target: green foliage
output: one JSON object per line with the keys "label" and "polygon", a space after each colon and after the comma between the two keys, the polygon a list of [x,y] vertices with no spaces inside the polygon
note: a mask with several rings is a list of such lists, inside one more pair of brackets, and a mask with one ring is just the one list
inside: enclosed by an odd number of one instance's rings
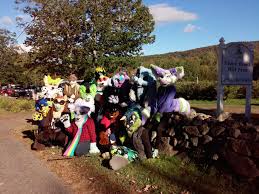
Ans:
{"label": "green foliage", "polygon": [[[32,21],[26,31],[28,35],[26,40],[26,44],[33,47],[34,61],[33,59],[34,67],[40,66],[45,73],[53,73],[60,74],[64,76],[72,72],[78,73],[79,77],[88,75],[93,68],[98,64],[105,65],[107,61],[113,62],[115,66],[124,65],[120,63],[131,57],[140,54],[143,44],[153,43],[154,37],[151,33],[154,29],[154,21],[147,7],[143,5],[142,0],[124,0],[120,1],[114,0],[107,1],[107,0],[78,0],[73,1],[67,0],[16,0],[18,6],[23,12],[31,17]],[[23,26],[27,23],[19,19],[19,24]]]}
{"label": "green foliage", "polygon": [[[196,81],[198,77],[198,81],[217,81],[217,46],[211,46],[209,47],[199,48],[187,51],[162,54],[158,55],[144,56],[139,59],[140,63],[148,68],[150,64],[154,64],[164,68],[170,68],[178,66],[183,66],[185,70],[185,74],[184,81]],[[254,42],[250,42],[255,45],[254,54],[254,74],[253,76],[254,80],[258,80],[259,76],[259,42],[258,41]]]}
{"label": "green foliage", "polygon": [[6,97],[0,97],[0,109],[3,109],[7,111],[13,112],[30,111],[34,109],[34,101],[25,99],[17,99]]}
{"label": "green foliage", "polygon": [[[177,95],[179,97],[183,97],[189,100],[216,100],[217,98],[217,86],[216,82],[209,81],[195,82],[182,81],[176,83]],[[246,92],[245,87],[241,86],[225,86],[224,89],[224,98],[227,99],[227,98],[234,99],[241,99],[245,98],[246,94]],[[253,83],[252,98],[258,98],[259,96],[259,81],[254,81]]]}

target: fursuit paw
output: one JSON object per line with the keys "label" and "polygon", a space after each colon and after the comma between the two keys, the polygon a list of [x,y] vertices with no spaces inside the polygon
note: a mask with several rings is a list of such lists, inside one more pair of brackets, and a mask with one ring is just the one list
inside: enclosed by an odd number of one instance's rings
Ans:
{"label": "fursuit paw", "polygon": [[158,156],[158,149],[154,149],[152,155],[153,158],[157,158]]}
{"label": "fursuit paw", "polygon": [[63,123],[65,128],[69,128],[71,126],[70,119],[69,115],[67,114],[65,114],[60,117],[60,121]]}
{"label": "fursuit paw", "polygon": [[89,153],[92,154],[100,153],[100,150],[97,148],[96,143],[95,141],[94,143],[90,143],[90,149]]}
{"label": "fursuit paw", "polygon": [[118,96],[117,96],[112,95],[108,97],[108,99],[109,103],[116,104],[120,103],[119,102],[119,100]]}

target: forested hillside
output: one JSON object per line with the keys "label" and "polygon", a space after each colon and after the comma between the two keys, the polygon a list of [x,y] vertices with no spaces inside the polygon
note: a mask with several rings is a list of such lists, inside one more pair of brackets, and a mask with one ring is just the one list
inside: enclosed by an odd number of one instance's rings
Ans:
{"label": "forested hillside", "polygon": [[[175,52],[157,55],[147,56],[140,58],[141,63],[146,66],[150,64],[155,64],[159,66],[166,67],[180,66],[184,66],[186,75],[185,80],[193,81],[198,79],[201,81],[207,80],[212,81],[216,80],[217,70],[216,72],[217,62],[217,46],[208,46],[210,47],[199,48],[191,50],[180,52]],[[254,68],[254,80],[257,80],[259,77],[259,41],[255,41],[251,43],[253,43],[255,47]]]}

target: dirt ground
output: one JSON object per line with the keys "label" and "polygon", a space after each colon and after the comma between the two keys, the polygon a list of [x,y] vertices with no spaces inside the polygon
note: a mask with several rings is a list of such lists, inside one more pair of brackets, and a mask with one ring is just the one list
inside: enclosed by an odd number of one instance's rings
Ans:
{"label": "dirt ground", "polygon": [[56,194],[57,193],[72,193],[67,186],[58,178],[56,174],[50,172],[44,164],[32,154],[32,152],[24,147],[25,144],[22,143],[12,136],[11,129],[21,126],[25,125],[25,119],[28,115],[28,113],[20,114],[5,113],[0,115],[0,151],[1,155],[0,166],[0,193],[7,194],[18,193],[22,194],[37,193],[41,194],[42,193]]}
{"label": "dirt ground", "polygon": [[[110,172],[111,177],[107,177],[107,173],[103,174],[99,169],[101,165],[101,160],[97,155],[94,159],[98,158],[99,162],[98,167],[94,164],[91,163],[92,159],[91,160],[92,156],[75,157],[68,159],[64,159],[62,156],[62,149],[57,147],[48,148],[42,151],[31,151],[31,145],[33,141],[33,128],[36,129],[36,126],[32,126],[30,123],[26,123],[25,120],[22,122],[24,126],[18,127],[12,130],[12,134],[20,141],[24,143],[26,149],[33,153],[33,155],[42,161],[49,169],[60,177],[68,187],[72,189],[74,193],[82,194],[99,193],[105,194],[106,193],[137,193],[123,190],[121,186],[116,183],[116,180],[112,179],[112,176],[117,172],[107,169],[104,170]],[[8,115],[4,118],[8,119]],[[19,116],[16,118],[20,118],[20,114]]]}
{"label": "dirt ground", "polygon": [[[55,147],[53,148],[49,148],[45,150],[37,152],[33,151],[32,150],[33,154],[45,163],[49,169],[60,177],[68,187],[72,189],[74,193],[139,193],[143,193],[143,188],[139,188],[139,186],[134,181],[131,181],[127,190],[116,182],[116,178],[114,178],[118,172],[113,171],[106,168],[102,168],[100,172],[100,167],[102,163],[101,159],[97,155],[95,158],[95,162],[92,163],[92,157],[85,156],[80,158],[66,159],[62,158],[61,154],[62,150],[59,148]],[[18,139],[23,142],[28,150],[31,150],[32,136],[32,126],[29,122],[23,127],[18,127],[13,131],[13,135]],[[244,106],[225,106],[225,111],[232,113],[236,117],[244,118]],[[208,114],[215,115],[216,110],[214,105],[202,105],[193,105],[197,112],[202,112]],[[252,121],[257,123],[259,120],[259,106],[252,106]],[[98,163],[96,167],[96,159]]]}

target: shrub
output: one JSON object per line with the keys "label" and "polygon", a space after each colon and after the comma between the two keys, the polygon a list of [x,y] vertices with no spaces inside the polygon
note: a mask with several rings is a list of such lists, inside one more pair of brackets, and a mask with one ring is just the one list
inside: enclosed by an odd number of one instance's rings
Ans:
{"label": "shrub", "polygon": [[[216,100],[217,98],[217,84],[216,82],[208,81],[200,81],[199,83],[193,82],[185,82],[184,81],[176,83],[177,97],[181,97],[185,98],[189,100]],[[245,86],[225,86],[224,89],[224,99],[241,99],[246,97],[246,90]],[[259,98],[259,81],[254,81],[253,83],[252,98]]]}
{"label": "shrub", "polygon": [[7,111],[14,112],[29,111],[34,109],[34,102],[33,100],[21,99],[17,99],[6,97],[0,97],[0,109],[3,109]]}

